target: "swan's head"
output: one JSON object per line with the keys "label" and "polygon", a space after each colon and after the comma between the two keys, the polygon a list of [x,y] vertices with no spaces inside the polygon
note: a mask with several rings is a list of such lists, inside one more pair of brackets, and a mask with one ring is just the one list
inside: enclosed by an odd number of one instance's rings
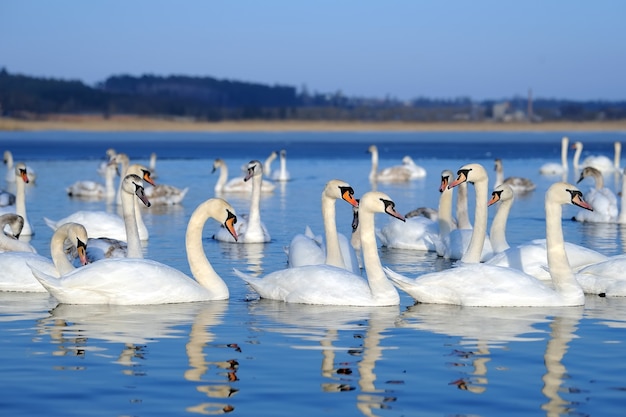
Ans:
{"label": "swan's head", "polygon": [[287,153],[285,149],[281,149],[283,150],[280,150],[280,158],[282,159],[286,158],[286,153]]}
{"label": "swan's head", "polygon": [[583,194],[575,185],[564,182],[557,182],[548,189],[546,193],[546,204],[550,203],[554,203],[563,205],[568,204],[572,204],[588,210],[593,211],[593,207],[584,200]]}
{"label": "swan's head", "polygon": [[212,173],[213,173],[219,168],[223,167],[224,165],[224,161],[220,158],[216,158],[214,161],[212,169]]}
{"label": "swan's head", "polygon": [[378,146],[371,144],[373,145],[370,145],[367,151],[368,153],[372,153],[373,154],[378,152],[377,147]]}
{"label": "swan's head", "polygon": [[127,193],[131,194],[135,194],[147,207],[151,207],[151,203],[145,195],[144,191],[143,182],[139,176],[135,174],[128,174],[124,179],[122,186],[122,190]]}
{"label": "swan's head", "polygon": [[578,141],[577,141],[570,147],[573,149],[580,150],[578,149],[582,150],[583,146],[582,142]]}
{"label": "swan's head", "polygon": [[412,158],[408,155],[407,155],[402,158],[402,164],[405,165],[415,165],[415,164]]}
{"label": "swan's head", "polygon": [[497,172],[502,170],[502,160],[498,158],[497,157],[494,161],[494,170]]}
{"label": "swan's head", "polygon": [[440,185],[439,192],[442,192],[446,190],[451,181],[453,177],[453,175],[452,171],[448,170],[443,170],[441,174],[441,181]]}
{"label": "swan's head", "polygon": [[512,189],[509,185],[505,184],[500,184],[502,185],[497,186],[492,193],[492,196],[488,203],[488,207],[492,205],[499,201],[503,201],[512,200],[514,197],[514,193]]}
{"label": "swan's head", "polygon": [[126,174],[134,174],[140,177],[144,181],[154,186],[156,185],[154,181],[151,177],[151,172],[146,166],[139,164],[131,164],[127,169]]}
{"label": "swan's head", "polygon": [[18,214],[12,213],[6,213],[0,217],[0,225],[9,225],[11,230],[11,234],[10,236],[18,240],[24,225],[24,218]]}
{"label": "swan's head", "polygon": [[86,251],[88,236],[87,232],[84,226],[80,224],[76,223],[66,223],[58,229],[66,233],[66,239],[76,246],[78,256],[82,266],[87,265],[88,261]]}
{"label": "swan's head", "polygon": [[579,179],[577,180],[577,184],[581,182],[583,180],[588,177],[591,177],[597,180],[602,178],[602,173],[597,169],[593,167],[589,166],[582,169]]}
{"label": "swan's head", "polygon": [[5,150],[4,152],[3,159],[4,164],[5,164],[9,165],[13,163],[13,158],[12,154],[9,150]]}
{"label": "swan's head", "polygon": [[404,216],[395,210],[395,204],[387,194],[376,191],[371,191],[364,194],[359,201],[359,210],[364,210],[373,213],[386,213],[400,220],[405,221]]}
{"label": "swan's head", "polygon": [[248,181],[251,178],[255,176],[261,176],[263,172],[262,164],[260,161],[256,160],[251,160],[253,161],[250,161],[247,167],[247,174],[244,178],[244,181]]}
{"label": "swan's head", "polygon": [[323,194],[332,199],[343,199],[354,207],[358,207],[358,203],[354,196],[354,191],[352,187],[347,183],[343,181],[334,179],[329,181],[326,185]]}
{"label": "swan's head", "polygon": [[105,153],[107,158],[110,160],[116,155],[116,153],[115,149],[111,148],[108,148]]}
{"label": "swan's head", "polygon": [[451,188],[455,187],[460,184],[466,182],[474,183],[483,181],[486,182],[488,181],[488,177],[487,173],[485,169],[481,164],[473,163],[462,166],[457,172],[457,176],[456,180],[451,183],[448,187]]}
{"label": "swan's head", "polygon": [[22,163],[17,163],[15,166],[15,170],[16,176],[22,179],[24,183],[29,183],[29,181],[26,164]]}
{"label": "swan's head", "polygon": [[225,200],[221,198],[212,198],[203,203],[204,208],[200,207],[199,209],[208,211],[209,216],[213,218],[225,227],[237,242],[238,238],[235,226],[237,219],[234,208]]}

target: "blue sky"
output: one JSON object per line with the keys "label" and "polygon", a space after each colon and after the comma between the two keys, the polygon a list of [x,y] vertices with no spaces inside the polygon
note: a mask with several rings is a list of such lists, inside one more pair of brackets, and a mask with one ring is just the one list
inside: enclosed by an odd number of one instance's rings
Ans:
{"label": "blue sky", "polygon": [[12,73],[80,80],[92,84],[117,74],[193,75],[259,83],[289,85],[323,93],[340,91],[349,96],[408,99],[417,97],[440,98],[470,97],[475,100],[525,96],[531,87],[535,97],[581,100],[626,100],[626,0],[526,0],[522,1],[476,0],[405,1],[337,0],[195,0],[173,1],[151,0],[53,0],[0,1],[0,64]]}

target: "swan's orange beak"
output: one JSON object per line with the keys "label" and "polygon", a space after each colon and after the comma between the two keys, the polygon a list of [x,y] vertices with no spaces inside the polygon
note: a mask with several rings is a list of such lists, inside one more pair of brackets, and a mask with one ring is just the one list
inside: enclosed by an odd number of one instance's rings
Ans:
{"label": "swan's orange beak", "polygon": [[582,192],[574,190],[567,190],[570,191],[572,204],[588,210],[593,211],[593,209],[591,205],[584,200]]}
{"label": "swan's orange beak", "polygon": [[150,171],[146,170],[142,170],[143,172],[143,180],[147,182],[153,186],[157,186],[156,185],[154,181],[151,177],[151,175]]}
{"label": "swan's orange beak", "polygon": [[469,170],[463,169],[464,170],[459,170],[457,174],[458,176],[456,180],[449,184],[448,188],[453,188],[462,183],[466,182],[468,177],[468,174]]}
{"label": "swan's orange beak", "polygon": [[238,240],[237,231],[236,233],[235,226],[237,220],[236,216],[231,212],[227,209],[228,216],[225,222],[224,223],[224,227],[226,228],[236,241]]}
{"label": "swan's orange beak", "polygon": [[79,239],[77,239],[77,251],[81,265],[85,266],[84,265],[88,264],[88,261],[86,253],[86,244]]}
{"label": "swan's orange beak", "polygon": [[20,168],[19,172],[20,176],[22,179],[24,183],[29,183],[29,180],[26,169],[22,169]]}
{"label": "swan's orange beak", "polygon": [[354,207],[358,207],[358,202],[354,197],[354,192],[352,188],[353,187],[342,187],[342,199],[346,201]]}
{"label": "swan's orange beak", "polygon": [[501,190],[497,191],[492,192],[492,196],[490,200],[488,202],[488,206],[490,206],[501,200],[501,196],[502,192]]}

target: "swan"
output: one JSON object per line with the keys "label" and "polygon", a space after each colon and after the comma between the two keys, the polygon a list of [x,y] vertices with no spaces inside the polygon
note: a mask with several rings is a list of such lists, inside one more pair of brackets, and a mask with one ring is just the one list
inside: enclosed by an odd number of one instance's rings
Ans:
{"label": "swan", "polygon": [[596,186],[586,193],[587,197],[587,201],[593,208],[593,212],[589,212],[585,210],[580,210],[572,219],[581,222],[613,223],[617,222],[619,213],[617,198],[615,194],[609,189],[604,186],[604,181],[602,173],[598,169],[588,166],[583,168],[577,183],[579,183],[586,178],[593,178]]}
{"label": "swan", "polygon": [[268,242],[272,239],[265,226],[261,221],[260,214],[261,182],[262,182],[263,170],[261,162],[257,160],[253,160],[248,165],[248,172],[244,180],[245,181],[252,179],[252,192],[249,211],[247,218],[239,221],[236,228],[238,239],[235,239],[225,228],[221,228],[213,235],[214,239],[221,241],[235,243],[261,243]]}
{"label": "swan", "polygon": [[[214,188],[216,194],[223,192],[228,193],[235,192],[252,193],[252,182],[244,181],[244,176],[240,177],[236,177],[228,180],[228,167],[224,160],[218,158],[214,160],[212,171],[212,174],[219,169],[220,171],[219,176]],[[272,193],[275,189],[275,184],[271,183],[270,181],[262,180],[261,192],[266,193]]]}
{"label": "swan", "polygon": [[278,171],[273,173],[272,178],[275,181],[287,181],[292,180],[286,166],[286,150],[282,149],[279,153],[280,167]]}
{"label": "swan", "polygon": [[340,180],[334,179],[327,182],[321,195],[321,206],[326,242],[326,250],[316,239],[311,237],[312,233],[307,229],[309,233],[298,234],[291,240],[288,250],[288,263],[290,267],[297,267],[307,265],[326,264],[346,269],[358,274],[360,270],[354,251],[345,236],[337,233],[335,207],[337,199],[343,199],[354,207],[359,207],[354,197],[354,190],[349,184]]}
{"label": "swan", "polygon": [[44,221],[51,229],[55,230],[65,223],[72,222],[81,224],[86,228],[90,238],[108,238],[126,242],[132,237],[127,236],[127,229],[126,224],[130,222],[134,223],[134,227],[138,229],[138,235],[140,240],[147,240],[147,236],[142,236],[142,230],[138,226],[137,211],[134,202],[134,195],[140,198],[145,205],[150,206],[150,202],[145,197],[142,178],[134,174],[128,174],[122,182],[122,205],[123,215],[122,217],[102,211],[78,211],[60,220],[55,221],[44,217]]}
{"label": "swan", "polygon": [[105,161],[102,161],[99,165],[97,171],[98,174],[103,177],[106,177],[106,172],[109,165],[117,153],[114,148],[108,148],[105,153],[106,157]]}
{"label": "swan", "polygon": [[15,164],[14,168],[16,176],[16,189],[15,204],[10,206],[0,207],[0,214],[7,213],[15,213],[21,216],[24,220],[24,225],[20,236],[32,236],[34,232],[26,212],[26,192],[25,187],[30,181],[30,174],[27,170],[27,166],[23,163],[20,162]]}
{"label": "swan", "polygon": [[268,178],[271,178],[272,171],[271,169],[271,165],[274,160],[278,157],[278,152],[274,151],[272,151],[268,157],[266,159],[263,164],[263,167],[265,174]]}
{"label": "swan", "polygon": [[74,223],[67,223],[55,231],[51,239],[50,245],[52,260],[35,253],[25,252],[8,252],[0,253],[0,291],[39,292],[46,292],[45,288],[33,277],[29,266],[33,266],[51,276],[58,276],[66,274],[75,269],[68,259],[65,250],[65,242],[68,241],[77,250],[82,266],[87,263],[85,251],[85,245],[87,241],[87,232],[82,225]]}
{"label": "swan", "polygon": [[377,145],[370,145],[367,152],[371,153],[371,168],[369,176],[370,182],[408,182],[411,178],[411,173],[409,169],[403,165],[388,167],[378,172],[378,165],[379,157]]}
{"label": "swan", "polygon": [[539,172],[543,175],[562,175],[568,173],[568,158],[569,138],[565,136],[561,140],[561,163],[552,162],[543,164],[540,168]]}
{"label": "swan", "polygon": [[493,219],[489,234],[491,245],[494,253],[496,254],[507,250],[510,246],[507,241],[506,236],[506,226],[509,214],[514,201],[514,193],[511,187],[507,184],[501,184],[492,192],[492,196],[488,203],[488,207],[498,202],[500,202],[496,214]]}
{"label": "swan", "polygon": [[84,180],[78,181],[66,188],[67,194],[71,197],[75,197],[89,199],[103,199],[112,200],[115,196],[115,187],[114,183],[117,169],[115,165],[107,164],[104,172],[105,184],[103,184],[89,180]]}
{"label": "swan", "polygon": [[[410,295],[418,302],[426,303],[497,307],[514,306],[571,306],[584,305],[584,293],[574,276],[566,254],[561,223],[562,205],[572,204],[591,209],[575,186],[564,182],[559,182],[552,185],[546,193],[545,203],[546,217],[546,237],[548,244],[548,260],[552,281],[552,287],[519,270],[474,262],[460,264],[448,270],[426,274],[414,279],[407,278],[387,268],[385,270],[393,283]],[[477,187],[482,182],[481,188],[487,189],[486,177],[478,179],[480,169],[478,164],[471,164],[463,167],[457,181],[474,180]],[[484,234],[484,225],[475,224],[475,234]],[[480,253],[481,239],[477,239],[473,253]],[[482,215],[486,221],[486,209]]]}
{"label": "swan", "polygon": [[410,180],[425,178],[427,174],[426,169],[421,166],[417,165],[414,161],[410,156],[407,155],[402,158],[402,165],[410,171]]}
{"label": "swan", "polygon": [[615,172],[620,170],[621,148],[621,142],[616,141],[614,144],[614,158],[612,161],[609,157],[602,155],[592,155],[585,158],[580,165],[581,168],[589,167],[593,167],[600,171],[603,175]]}
{"label": "swan", "polygon": [[570,147],[575,150],[572,164],[575,170],[575,171],[579,171],[581,167],[580,166],[580,158],[582,153],[583,147],[583,146],[582,142],[578,141],[577,141]]}
{"label": "swan", "polygon": [[428,251],[442,253],[442,257],[444,250],[442,240],[448,236],[451,230],[455,228],[451,215],[452,207],[452,198],[453,190],[448,188],[448,184],[452,176],[452,172],[448,170],[443,170],[441,176],[441,180],[439,189],[440,195],[437,219],[433,220],[423,216],[416,216],[410,217],[405,215],[406,223],[393,222],[389,222],[383,227],[375,232],[382,245],[391,248]]}
{"label": "swan", "polygon": [[385,213],[404,221],[403,216],[395,210],[395,205],[388,195],[381,192],[371,191],[363,194],[359,204],[359,212],[361,244],[367,279],[341,268],[325,264],[304,266],[279,270],[260,278],[246,274],[235,269],[235,273],[252,287],[262,298],[278,300],[292,303],[334,305],[369,306],[381,306],[398,305],[400,301],[398,292],[386,277],[381,265],[375,235],[374,213]]}
{"label": "swan", "polygon": [[[24,252],[37,253],[36,249],[28,242],[18,240],[24,225],[24,220],[20,215],[13,213],[7,213],[0,215],[0,252]],[[7,235],[7,230],[9,231]]]}
{"label": "swan", "polygon": [[[506,239],[506,224],[513,199],[513,192],[506,192],[506,188],[498,195],[498,189],[493,192],[489,205],[500,199],[501,204],[492,222],[492,226],[490,230],[490,238],[496,254],[485,263],[492,265],[517,269],[538,279],[545,280],[551,279],[548,269],[546,239],[535,239],[530,242],[510,248]],[[568,242],[564,242],[570,266],[575,271],[591,264],[607,260],[607,256],[585,247]],[[505,208],[508,203],[509,208]]]}
{"label": "swan", "polygon": [[146,189],[146,195],[150,200],[153,205],[172,205],[181,204],[189,189],[188,186],[182,189],[171,185],[163,184],[156,184]]}
{"label": "swan", "polygon": [[495,159],[495,164],[496,178],[494,188],[501,184],[508,184],[512,188],[513,192],[517,194],[521,194],[529,192],[535,190],[536,186],[530,179],[522,177],[510,177],[504,178],[502,159]]}
{"label": "swan", "polygon": [[132,305],[162,304],[229,299],[229,291],[227,285],[212,267],[203,250],[202,233],[204,225],[209,218],[213,218],[223,225],[236,238],[234,224],[237,220],[233,207],[221,198],[212,198],[200,204],[193,212],[188,222],[185,241],[188,263],[194,279],[174,268],[156,261],[145,259],[119,258],[106,259],[90,264],[57,278],[49,275],[35,266],[31,266],[32,273],[50,293],[62,303],[71,304],[109,304]]}
{"label": "swan", "polygon": [[156,169],[157,156],[156,152],[152,152],[149,159],[149,164],[148,166],[151,173],[152,178],[157,178]]}
{"label": "swan", "polygon": [[[11,183],[16,181],[16,171],[13,156],[11,151],[5,149],[3,161],[6,166],[7,170],[5,178],[6,181]],[[32,167],[25,165],[27,170],[29,179],[31,182],[35,182],[37,175],[35,171]]]}

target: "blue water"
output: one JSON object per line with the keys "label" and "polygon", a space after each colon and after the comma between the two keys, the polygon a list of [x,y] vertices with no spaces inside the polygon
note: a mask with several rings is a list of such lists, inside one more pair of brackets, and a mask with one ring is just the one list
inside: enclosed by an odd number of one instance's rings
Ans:
{"label": "blue water", "polygon": [[[42,217],[58,219],[78,209],[108,209],[104,203],[71,200],[63,189],[78,179],[101,180],[95,171],[109,146],[145,164],[151,152],[157,152],[157,182],[190,188],[182,206],[146,209],[143,216],[151,234],[145,255],[189,273],[183,246],[186,223],[193,208],[212,195],[217,174],[210,174],[214,157],[225,159],[233,176],[251,158],[263,160],[273,150],[286,148],[292,180],[262,200],[262,219],[272,235],[271,243],[256,245],[230,245],[208,239],[217,226],[206,225],[204,245],[208,258],[230,287],[231,299],[221,302],[136,307],[58,305],[53,298],[32,294],[0,293],[0,407],[7,416],[144,416],[224,413],[243,416],[543,416],[622,416],[626,407],[625,358],[626,299],[587,298],[584,308],[464,308],[452,306],[414,305],[411,298],[401,293],[401,306],[388,308],[361,308],[290,305],[260,300],[232,272],[232,267],[262,274],[286,267],[285,245],[307,225],[321,233],[320,194],[325,182],[335,177],[350,182],[358,195],[370,189],[368,145],[375,142],[381,151],[381,167],[397,164],[406,153],[428,170],[427,179],[401,185],[378,185],[393,198],[400,213],[422,206],[437,207],[440,170],[457,169],[466,162],[481,162],[491,171],[495,156],[504,159],[505,175],[524,175],[534,180],[538,190],[515,202],[507,229],[508,243],[517,244],[543,236],[543,195],[554,179],[537,174],[542,163],[559,160],[561,133],[162,133],[0,132],[2,146],[37,170],[38,180],[27,192],[27,213],[36,233],[31,242],[41,254],[48,254],[51,234]],[[568,206],[564,212],[564,238],[611,255],[623,252],[626,244],[621,226],[579,224],[568,220],[577,210]],[[380,249],[382,263],[410,276],[450,266],[432,253]],[[624,133],[569,133],[570,139],[585,142],[584,155],[602,153],[612,157],[612,141],[624,139]],[[339,230],[349,235],[352,213],[348,204],[336,204]],[[240,214],[247,211],[247,198],[226,196]],[[610,177],[606,185],[617,189],[620,181]],[[389,220],[381,215],[375,219],[380,227]]]}

